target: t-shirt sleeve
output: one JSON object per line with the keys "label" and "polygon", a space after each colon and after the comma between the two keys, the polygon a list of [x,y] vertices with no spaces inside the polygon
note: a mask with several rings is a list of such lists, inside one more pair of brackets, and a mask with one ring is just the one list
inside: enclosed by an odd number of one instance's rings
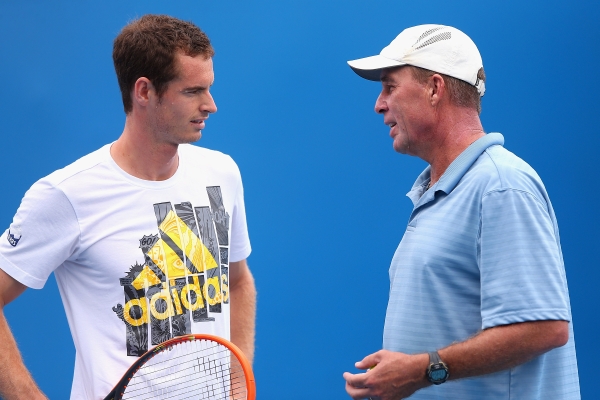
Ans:
{"label": "t-shirt sleeve", "polygon": [[65,194],[43,178],[34,184],[26,193],[10,227],[6,230],[0,239],[0,268],[15,279],[30,288],[41,289],[52,272],[74,253],[80,237],[80,232],[75,212],[71,204]]}
{"label": "t-shirt sleeve", "polygon": [[480,242],[481,306],[483,329],[495,326],[535,320],[570,320],[565,272],[560,247],[548,205],[533,195],[524,191],[511,189],[494,191],[485,195],[482,202]]}
{"label": "t-shirt sleeve", "polygon": [[235,195],[231,227],[231,236],[230,259],[231,262],[237,262],[245,259],[251,254],[251,248],[247,226],[244,198],[244,192],[241,178],[238,171],[238,188]]}

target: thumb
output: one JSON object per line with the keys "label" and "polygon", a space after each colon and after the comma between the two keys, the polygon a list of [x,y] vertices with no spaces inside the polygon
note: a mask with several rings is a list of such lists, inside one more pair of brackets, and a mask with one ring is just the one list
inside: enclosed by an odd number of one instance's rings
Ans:
{"label": "thumb", "polygon": [[379,358],[378,353],[374,353],[367,356],[360,361],[355,363],[355,367],[359,369],[370,369],[374,367],[379,361]]}

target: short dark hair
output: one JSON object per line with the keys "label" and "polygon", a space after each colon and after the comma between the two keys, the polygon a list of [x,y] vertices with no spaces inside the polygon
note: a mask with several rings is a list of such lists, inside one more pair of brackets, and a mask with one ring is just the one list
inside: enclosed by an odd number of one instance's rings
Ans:
{"label": "short dark hair", "polygon": [[[472,108],[476,110],[480,115],[481,111],[481,97],[478,92],[476,87],[465,81],[443,74],[438,73],[443,77],[448,89],[450,101],[457,106]],[[411,66],[412,74],[417,81],[424,84],[430,76],[437,73],[420,67]],[[485,82],[485,73],[482,66],[478,72],[478,78]]]}
{"label": "short dark hair", "polygon": [[151,81],[159,96],[163,94],[169,82],[177,76],[175,57],[176,53],[180,51],[189,56],[204,55],[207,59],[215,55],[208,36],[202,31],[195,24],[164,15],[154,15],[148,14],[126,25],[115,39],[113,45],[113,60],[118,81],[122,96],[125,113],[131,112],[133,107],[131,93],[135,83],[140,77],[146,77]]}

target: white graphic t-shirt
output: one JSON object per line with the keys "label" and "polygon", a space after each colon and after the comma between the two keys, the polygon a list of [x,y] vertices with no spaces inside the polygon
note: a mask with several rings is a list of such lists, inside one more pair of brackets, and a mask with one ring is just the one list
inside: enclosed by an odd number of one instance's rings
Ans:
{"label": "white graphic t-shirt", "polygon": [[0,268],[29,288],[42,288],[51,273],[55,273],[77,352],[71,399],[103,399],[133,362],[148,349],[173,337],[191,333],[209,333],[229,339],[229,263],[246,259],[251,250],[247,231],[241,179],[238,167],[228,155],[190,145],[179,146],[179,166],[175,175],[166,181],[146,181],[133,177],[119,168],[110,155],[110,144],[37,181],[26,193],[10,227],[0,239]]}

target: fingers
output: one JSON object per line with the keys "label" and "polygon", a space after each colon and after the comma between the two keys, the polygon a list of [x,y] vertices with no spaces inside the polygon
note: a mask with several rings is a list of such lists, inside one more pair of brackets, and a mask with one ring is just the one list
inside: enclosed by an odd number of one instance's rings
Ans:
{"label": "fingers", "polygon": [[384,355],[385,351],[382,350],[367,356],[360,361],[355,363],[355,368],[369,370],[363,373],[353,374],[346,372],[342,375],[346,381],[346,391],[355,400],[371,398],[375,400],[380,398],[374,396],[372,387],[368,387],[367,382],[368,377],[370,374],[370,370],[378,364]]}
{"label": "fingers", "polygon": [[374,366],[378,364],[381,358],[381,351],[374,353],[367,356],[362,360],[356,363],[355,362],[355,367],[359,369],[370,369],[374,367]]}
{"label": "fingers", "polygon": [[345,388],[347,392],[352,398],[356,400],[369,398],[371,394],[370,389],[366,387],[360,383],[362,379],[361,375],[365,374],[358,374],[354,375],[346,372],[344,375],[344,379],[346,379],[346,383]]}
{"label": "fingers", "polygon": [[366,373],[353,374],[346,372],[342,375],[346,381],[347,385],[349,385],[355,388],[364,388],[365,386],[365,382],[366,378],[365,377]]}

